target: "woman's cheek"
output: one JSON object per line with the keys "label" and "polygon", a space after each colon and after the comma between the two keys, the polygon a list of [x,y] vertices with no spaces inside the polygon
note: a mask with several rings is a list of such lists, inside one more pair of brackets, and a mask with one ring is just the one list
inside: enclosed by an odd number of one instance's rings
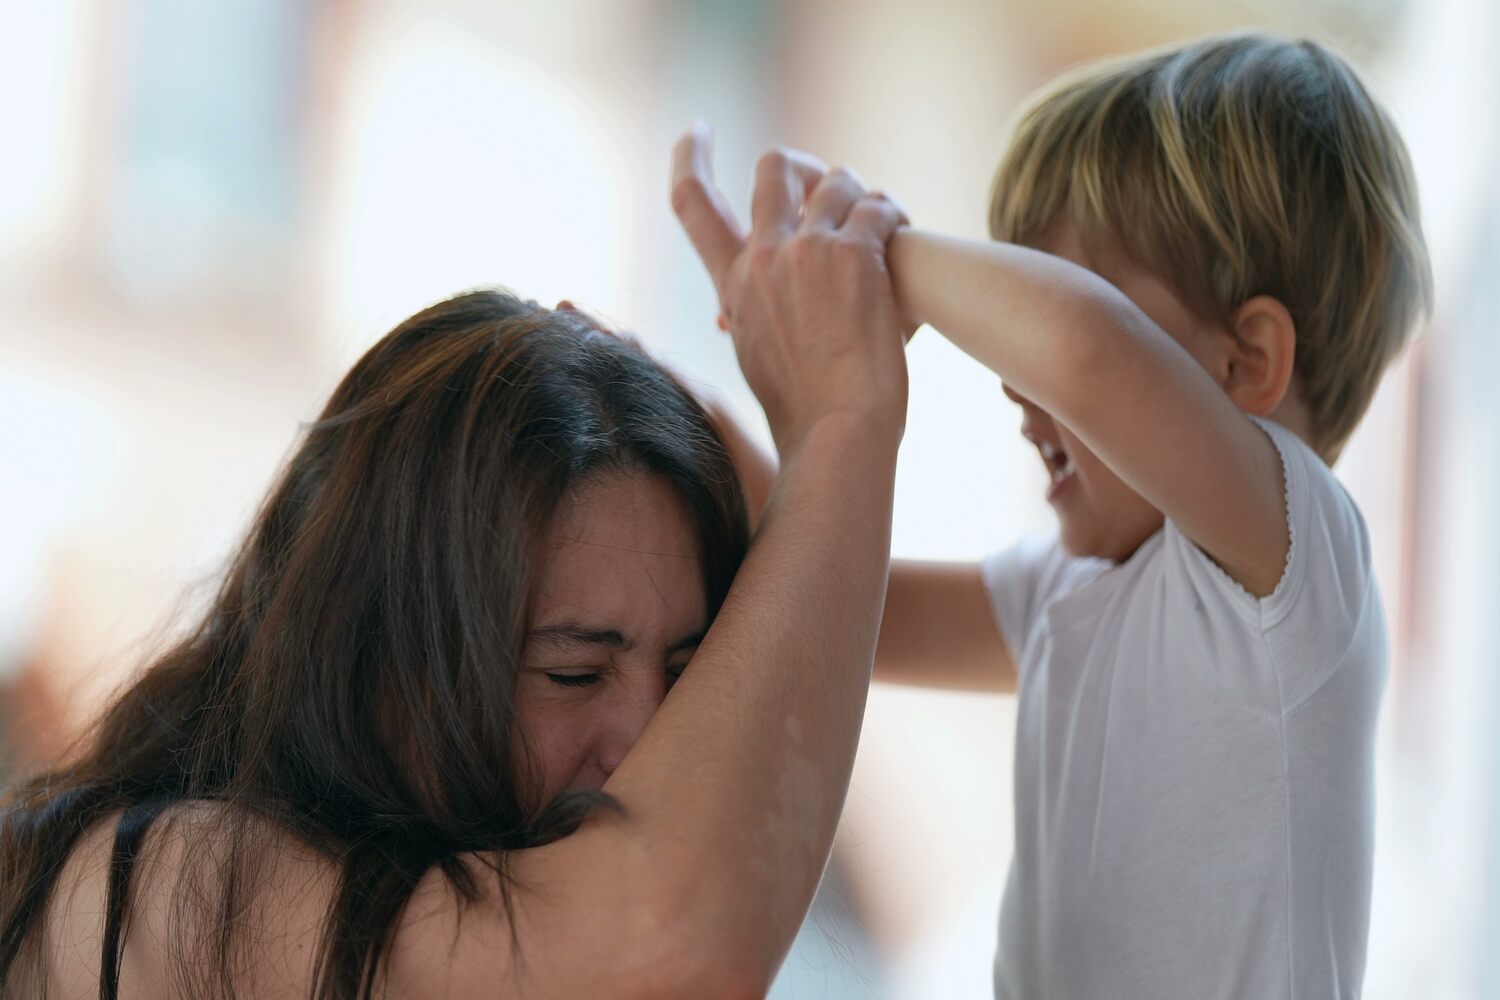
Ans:
{"label": "woman's cheek", "polygon": [[574,779],[588,757],[590,746],[590,705],[576,704],[549,704],[537,720],[532,752],[536,757],[542,776],[545,801],[549,801],[575,784]]}
{"label": "woman's cheek", "polygon": [[568,707],[546,697],[529,697],[523,691],[518,697],[516,723],[514,730],[513,751],[518,764],[518,777],[526,790],[525,797],[530,808],[541,809],[566,787],[569,776],[577,767],[579,741],[571,732]]}

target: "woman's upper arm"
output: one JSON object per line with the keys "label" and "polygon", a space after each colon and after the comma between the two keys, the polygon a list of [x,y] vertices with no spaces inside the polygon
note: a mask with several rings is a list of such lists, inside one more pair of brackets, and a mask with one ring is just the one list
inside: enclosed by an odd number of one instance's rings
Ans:
{"label": "woman's upper arm", "polygon": [[428,871],[413,893],[399,921],[387,963],[388,995],[430,998],[463,998],[482,995],[529,997],[579,996],[664,997],[734,994],[729,971],[699,962],[677,943],[692,937],[673,923],[671,901],[628,879],[617,853],[629,849],[611,833],[616,820],[603,815],[570,836],[546,846],[510,853],[507,860],[508,905],[493,867],[493,856],[469,855],[465,860],[480,890],[477,900],[464,901],[437,867]]}
{"label": "woman's upper arm", "polygon": [[1016,664],[991,608],[979,564],[893,561],[875,664],[876,681],[986,692],[1012,692],[1016,686]]}
{"label": "woman's upper arm", "polygon": [[[717,995],[725,984],[716,970],[693,966],[672,946],[688,936],[670,918],[669,902],[625,874],[620,855],[629,849],[604,818],[551,845],[508,854],[512,904],[507,909],[491,862],[478,854],[465,857],[479,892],[474,900],[463,900],[436,865],[425,872],[395,924],[382,974],[388,997],[453,998],[494,995],[528,997]],[[316,954],[340,874],[334,863],[273,828],[258,829],[253,903],[235,930],[234,950],[245,959],[234,975],[244,995],[291,1000],[308,996],[317,971]],[[183,849],[191,839],[208,837],[191,816],[181,825],[165,822],[154,833],[138,873],[120,976],[121,997],[153,997],[168,994],[180,958],[211,953],[218,934],[213,925],[225,858],[219,842],[189,861]],[[97,995],[106,879],[114,823],[99,823],[74,852],[49,905],[45,961],[54,997],[81,998]],[[188,885],[209,891],[201,898],[181,898]]]}

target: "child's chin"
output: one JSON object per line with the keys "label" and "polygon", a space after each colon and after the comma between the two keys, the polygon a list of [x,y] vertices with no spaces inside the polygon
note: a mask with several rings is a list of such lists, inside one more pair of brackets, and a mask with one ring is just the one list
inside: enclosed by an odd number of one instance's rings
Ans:
{"label": "child's chin", "polygon": [[1107,535],[1101,533],[1096,526],[1074,519],[1063,519],[1060,526],[1059,540],[1062,547],[1070,556],[1077,558],[1093,558],[1119,562],[1124,557]]}
{"label": "child's chin", "polygon": [[1073,519],[1063,517],[1060,521],[1059,540],[1064,551],[1074,557],[1086,557],[1097,556],[1098,543],[1087,530]]}

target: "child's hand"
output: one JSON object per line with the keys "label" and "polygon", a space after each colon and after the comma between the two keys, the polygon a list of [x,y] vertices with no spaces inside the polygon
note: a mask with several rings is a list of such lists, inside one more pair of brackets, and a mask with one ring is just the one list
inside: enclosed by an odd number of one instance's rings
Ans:
{"label": "child's hand", "polygon": [[746,239],[712,179],[710,139],[706,127],[694,126],[673,150],[672,206],[714,280],[742,370],[765,411],[779,449],[785,457],[820,420],[832,416],[851,416],[866,433],[900,436],[904,428],[907,385],[901,325],[885,264],[885,243],[905,217],[889,199],[868,193],[855,176],[842,169],[824,173],[814,160],[776,149],[760,159],[752,205],[753,230]]}

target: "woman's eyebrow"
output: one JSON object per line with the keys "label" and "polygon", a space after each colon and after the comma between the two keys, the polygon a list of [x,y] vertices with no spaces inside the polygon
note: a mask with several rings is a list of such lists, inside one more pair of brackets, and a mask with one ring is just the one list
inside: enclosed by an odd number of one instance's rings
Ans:
{"label": "woman's eyebrow", "polygon": [[[633,650],[635,642],[616,629],[600,629],[568,621],[541,626],[527,632],[527,641],[553,645],[601,645],[625,651]],[[705,635],[703,629],[684,636],[669,646],[667,652],[671,654],[700,645]]]}
{"label": "woman's eyebrow", "polygon": [[527,641],[556,645],[602,645],[623,650],[630,650],[634,644],[618,630],[592,628],[573,622],[562,622],[528,630]]}

